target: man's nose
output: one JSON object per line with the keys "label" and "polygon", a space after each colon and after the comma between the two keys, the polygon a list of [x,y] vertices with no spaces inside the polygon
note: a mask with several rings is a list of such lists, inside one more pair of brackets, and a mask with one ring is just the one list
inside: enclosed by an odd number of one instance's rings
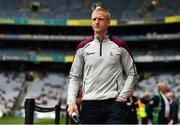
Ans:
{"label": "man's nose", "polygon": [[97,19],[96,18],[95,23],[99,23],[99,20]]}

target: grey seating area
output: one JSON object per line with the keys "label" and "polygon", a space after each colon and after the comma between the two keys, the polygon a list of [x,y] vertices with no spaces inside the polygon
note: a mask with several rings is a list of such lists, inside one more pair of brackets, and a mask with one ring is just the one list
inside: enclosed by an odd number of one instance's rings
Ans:
{"label": "grey seating area", "polygon": [[41,19],[89,19],[92,9],[96,6],[104,6],[108,8],[112,11],[112,18],[125,21],[128,20],[138,20],[150,18],[151,19],[162,19],[167,16],[180,15],[180,9],[179,11],[180,1],[178,0],[173,0],[173,2],[170,0],[13,0],[13,4],[12,5],[12,0],[0,0],[0,16],[1,18],[24,19],[30,18]]}
{"label": "grey seating area", "polygon": [[[61,101],[62,104],[66,104],[66,94],[68,82],[68,77],[62,73],[53,73],[55,72],[47,73],[41,73],[39,72],[35,79],[28,84],[30,84],[26,91],[26,93],[23,100],[27,98],[33,98],[37,100],[38,105],[46,107],[51,107],[57,104]],[[28,81],[25,79],[26,75],[24,72],[10,71],[0,71],[0,81],[1,79],[0,86],[1,84],[0,93],[0,112],[7,114],[11,111],[16,101],[19,96],[20,92],[24,91],[23,88],[23,84]],[[22,101],[22,103],[19,109],[17,110],[19,110],[23,109],[24,105],[24,101]]]}
{"label": "grey seating area", "polygon": [[148,78],[141,81],[136,85],[135,95],[139,96],[137,97],[142,97],[145,92],[147,92],[151,94],[152,97],[157,91],[157,85],[159,81],[162,81],[166,83],[171,91],[175,93],[175,96],[178,101],[180,98],[180,83],[179,85],[180,79],[180,74],[178,73],[164,73],[160,72],[158,73],[152,73],[148,74],[149,76]]}

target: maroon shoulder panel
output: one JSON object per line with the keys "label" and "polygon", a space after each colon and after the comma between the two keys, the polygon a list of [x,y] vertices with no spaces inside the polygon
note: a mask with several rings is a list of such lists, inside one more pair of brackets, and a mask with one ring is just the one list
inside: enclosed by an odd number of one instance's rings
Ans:
{"label": "maroon shoulder panel", "polygon": [[113,36],[110,36],[110,40],[112,41],[120,47],[122,47],[128,51],[132,58],[133,58],[133,57],[128,46],[124,41],[117,38]]}
{"label": "maroon shoulder panel", "polygon": [[81,48],[88,44],[89,42],[93,41],[94,37],[92,36],[93,37],[89,37],[83,41],[79,43],[79,44],[76,50],[77,51]]}

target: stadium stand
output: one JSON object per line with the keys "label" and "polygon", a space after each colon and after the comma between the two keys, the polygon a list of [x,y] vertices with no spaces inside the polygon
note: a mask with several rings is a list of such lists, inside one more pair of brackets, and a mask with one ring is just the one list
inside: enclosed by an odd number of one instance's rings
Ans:
{"label": "stadium stand", "polygon": [[[26,91],[28,91],[27,92],[23,100],[25,100],[27,98],[35,98],[39,106],[50,107],[51,107],[57,104],[61,101],[64,103],[65,103],[66,99],[67,82],[68,82],[67,76],[61,73],[62,74],[52,73],[46,73],[42,74],[37,74],[40,75],[36,77],[34,81],[31,81],[30,85]],[[6,114],[10,113],[10,111],[11,111],[16,99],[17,99],[20,92],[23,88],[22,87],[24,83],[25,82],[26,82],[25,77],[26,75],[22,72],[23,73],[13,72],[1,72],[0,75],[1,83],[0,96],[1,94],[0,103],[0,111]],[[21,110],[24,106],[24,101],[22,101],[21,105],[19,106],[19,110]]]}
{"label": "stadium stand", "polygon": [[3,113],[7,113],[10,112],[13,105],[20,90],[21,90],[21,86],[23,81],[23,74],[21,73],[17,74],[14,72],[2,72],[0,73],[1,85],[1,104],[5,104],[1,106],[4,106],[0,109]]}
{"label": "stadium stand", "polygon": [[[157,74],[159,73],[154,74],[152,73],[148,78],[143,80],[137,84],[138,91],[137,89],[136,93],[138,94],[142,94],[137,96],[140,97],[142,97],[144,92],[155,93],[157,92],[157,84],[159,81],[163,81],[168,84],[168,85],[171,91],[172,90],[174,92],[177,98],[180,98],[179,89],[179,84],[180,80],[179,78],[180,74],[178,73],[163,73]],[[142,89],[139,89],[140,88]]]}
{"label": "stadium stand", "polygon": [[[139,79],[136,89],[135,94],[140,97],[142,96],[144,92],[148,91],[153,95],[156,91],[157,82],[160,80],[166,81],[170,87],[171,90],[176,93],[177,100],[180,100],[180,51],[179,47],[180,33],[179,25],[180,7],[180,0],[150,0],[55,0],[13,0],[13,5],[11,0],[0,0],[0,86],[0,111],[8,115],[13,108],[19,111],[14,113],[24,115],[24,100],[27,98],[35,98],[38,105],[48,107],[54,106],[60,102],[60,100],[64,107],[66,104],[66,94],[68,82],[68,75],[75,50],[79,42],[92,34],[90,23],[90,13],[93,8],[97,6],[104,6],[108,8],[112,11],[112,19],[116,19],[114,26],[110,27],[110,32],[127,42],[130,48],[137,64]],[[37,73],[34,78],[30,78],[26,93],[21,93],[23,89],[26,90],[23,86],[27,79],[27,73],[32,71]],[[15,106],[16,100],[21,97],[22,94],[23,99],[20,104]]]}
{"label": "stadium stand", "polygon": [[180,5],[180,3],[178,0],[171,2],[168,0],[135,0],[137,1],[131,0],[110,1],[108,0],[80,0],[76,1],[70,0],[63,1],[65,0],[59,0],[55,2],[53,2],[49,0],[15,0],[13,5],[11,0],[5,0],[7,1],[0,0],[0,9],[1,13],[0,14],[1,18],[13,18],[11,19],[20,18],[25,19],[29,18],[40,19],[89,19],[89,16],[92,8],[99,5],[107,7],[112,11],[112,18],[121,20],[128,21],[128,19],[133,20],[142,20],[148,18],[153,18],[158,20],[161,19],[161,20],[168,16],[178,15],[180,14],[178,10],[179,10],[178,5]]}

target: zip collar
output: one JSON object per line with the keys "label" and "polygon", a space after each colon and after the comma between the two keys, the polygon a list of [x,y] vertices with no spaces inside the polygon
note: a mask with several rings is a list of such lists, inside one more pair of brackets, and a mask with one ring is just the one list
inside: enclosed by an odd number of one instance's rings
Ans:
{"label": "zip collar", "polygon": [[97,37],[99,36],[94,36],[94,38],[95,42],[102,43],[104,43],[110,41],[109,36],[110,35],[106,35],[101,42],[99,38]]}

